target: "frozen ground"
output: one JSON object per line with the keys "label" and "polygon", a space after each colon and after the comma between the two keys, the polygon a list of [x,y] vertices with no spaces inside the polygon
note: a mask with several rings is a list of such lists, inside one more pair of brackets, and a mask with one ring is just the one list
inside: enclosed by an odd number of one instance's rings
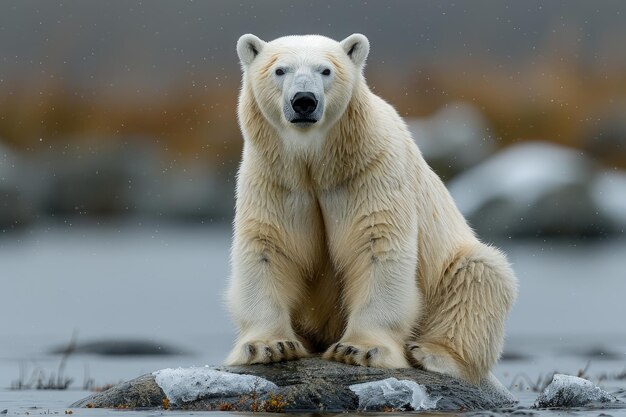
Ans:
{"label": "frozen ground", "polygon": [[[7,408],[9,414],[42,414],[48,411],[63,413],[67,405],[87,395],[81,388],[85,379],[93,379],[97,385],[113,383],[164,368],[220,363],[225,357],[234,335],[223,305],[222,296],[228,274],[229,229],[204,226],[186,227],[128,222],[110,226],[79,225],[33,229],[23,234],[0,237],[0,279],[2,315],[0,322],[0,412]],[[626,238],[585,244],[533,241],[499,243],[509,254],[520,280],[520,296],[508,323],[507,358],[495,369],[495,374],[506,386],[515,385],[513,393],[529,407],[539,395],[525,388],[554,371],[575,375],[583,367],[594,382],[606,375],[599,385],[625,402],[626,379],[611,378],[626,371],[626,327],[624,323],[626,290]],[[67,343],[75,330],[80,341],[108,338],[124,339],[130,337],[150,340],[179,348],[188,355],[141,357],[106,357],[91,355],[72,355],[64,372],[75,380],[68,391],[14,391],[7,389],[19,378],[21,366],[26,381],[37,367],[49,374],[57,371],[61,356],[48,354],[50,349]],[[98,416],[112,413],[105,410],[80,410],[81,415]],[[608,410],[611,416],[626,416],[626,410]],[[594,417],[601,413],[597,410],[578,413]],[[132,412],[144,416],[160,414],[156,412]]]}

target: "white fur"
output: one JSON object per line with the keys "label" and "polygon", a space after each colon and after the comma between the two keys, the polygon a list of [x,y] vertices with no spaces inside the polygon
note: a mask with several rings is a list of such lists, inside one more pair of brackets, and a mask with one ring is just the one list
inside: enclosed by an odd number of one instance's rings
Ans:
{"label": "white fur", "polygon": [[[237,183],[237,203],[232,254],[233,273],[228,296],[240,337],[226,362],[236,364],[279,361],[303,357],[314,351],[325,351],[324,358],[356,364],[383,367],[404,367],[410,364],[476,381],[487,376],[502,348],[504,319],[516,296],[516,281],[503,254],[479,242],[460,214],[442,182],[428,167],[396,111],[369,90],[362,74],[370,43],[363,35],[352,35],[340,43],[320,36],[289,36],[268,43],[246,34],[237,46],[244,71],[238,113],[244,140],[244,152]],[[277,79],[275,67],[316,75],[321,67],[331,65],[333,77],[323,78],[323,115],[317,123],[305,128],[292,125],[283,112],[285,88],[292,88],[288,77]]]}

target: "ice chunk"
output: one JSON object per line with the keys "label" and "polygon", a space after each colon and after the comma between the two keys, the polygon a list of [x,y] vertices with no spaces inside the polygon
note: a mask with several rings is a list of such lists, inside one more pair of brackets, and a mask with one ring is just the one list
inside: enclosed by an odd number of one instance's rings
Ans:
{"label": "ice chunk", "polygon": [[618,401],[615,397],[598,387],[588,380],[572,376],[560,374],[555,374],[552,381],[543,391],[537,399],[534,405],[535,408],[558,407],[580,407],[595,402],[609,402]]}
{"label": "ice chunk", "polygon": [[379,410],[387,407],[399,410],[427,410],[435,408],[440,397],[435,398],[431,398],[426,391],[424,386],[409,380],[399,380],[395,378],[388,378],[383,380],[352,385],[348,387],[359,397],[359,409],[366,410]]}
{"label": "ice chunk", "polygon": [[245,374],[237,374],[215,370],[207,367],[192,367],[190,368],[165,369],[154,372],[155,380],[172,404],[179,404],[195,400],[199,398],[214,397],[228,397],[248,394],[255,390],[258,394],[278,389],[277,385],[263,378]]}

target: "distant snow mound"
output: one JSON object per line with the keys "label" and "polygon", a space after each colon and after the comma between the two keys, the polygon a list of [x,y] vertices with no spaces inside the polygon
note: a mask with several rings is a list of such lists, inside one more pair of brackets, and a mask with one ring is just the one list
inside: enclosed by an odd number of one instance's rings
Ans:
{"label": "distant snow mound", "polygon": [[408,380],[399,380],[392,377],[383,380],[352,385],[348,387],[359,397],[359,409],[364,410],[380,410],[387,407],[397,410],[427,410],[436,408],[437,403],[440,398],[432,399],[428,394],[424,386]]}
{"label": "distant snow mound", "polygon": [[189,402],[208,397],[229,397],[248,394],[254,390],[259,394],[278,389],[277,385],[263,378],[251,375],[230,373],[216,370],[205,367],[165,369],[153,372],[156,382],[173,405]]}
{"label": "distant snow mound", "polygon": [[[447,185],[459,208],[479,234],[492,236],[583,235],[600,235],[615,229],[612,223],[619,223],[619,218],[612,222],[592,194],[592,187],[597,170],[593,161],[577,150],[549,143],[536,141],[512,145],[481,163],[457,176]],[[607,194],[621,188],[620,181],[614,179],[610,182],[601,183],[604,187],[598,192]],[[623,205],[623,198],[616,197],[611,200],[613,211],[619,210]]]}
{"label": "distant snow mound", "polygon": [[560,374],[555,374],[552,381],[539,396],[534,404],[534,408],[562,407],[578,407],[587,405],[591,403],[596,403],[617,402],[617,398],[587,380],[572,376]]}

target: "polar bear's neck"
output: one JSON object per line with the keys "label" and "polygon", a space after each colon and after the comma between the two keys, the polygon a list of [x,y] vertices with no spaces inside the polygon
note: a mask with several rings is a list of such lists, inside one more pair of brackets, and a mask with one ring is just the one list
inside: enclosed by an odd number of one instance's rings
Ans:
{"label": "polar bear's neck", "polygon": [[312,186],[323,188],[350,178],[363,169],[380,150],[378,139],[380,127],[372,124],[372,100],[378,99],[369,89],[362,79],[355,87],[351,99],[342,115],[334,125],[324,128],[315,129],[308,132],[291,129],[277,129],[265,119],[251,93],[242,92],[240,106],[253,111],[240,111],[240,120],[243,132],[251,152],[263,160],[263,164],[274,176],[279,177],[285,173],[302,172],[302,176],[308,178],[285,178],[286,182],[295,182],[302,185],[303,181],[310,182]]}
{"label": "polar bear's neck", "polygon": [[324,187],[346,182],[365,170],[366,166],[382,152],[382,138],[385,126],[380,125],[380,112],[385,110],[374,102],[380,99],[371,92],[363,80],[354,91],[352,98],[342,116],[329,132],[317,160],[313,161],[312,171],[317,173],[319,183]]}
{"label": "polar bear's neck", "polygon": [[311,129],[299,131],[299,128],[291,129],[285,129],[279,133],[283,146],[283,155],[294,158],[309,161],[316,159],[320,153],[332,127],[328,127],[324,126],[317,129]]}

